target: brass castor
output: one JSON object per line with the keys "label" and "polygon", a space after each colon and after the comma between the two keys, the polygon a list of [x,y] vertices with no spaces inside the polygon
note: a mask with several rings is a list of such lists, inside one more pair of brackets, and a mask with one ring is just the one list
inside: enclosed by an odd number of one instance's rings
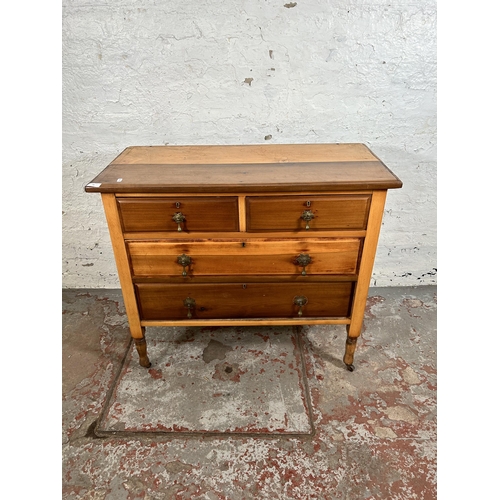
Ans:
{"label": "brass castor", "polygon": [[349,336],[349,328],[347,328],[348,332],[348,335],[346,340],[345,353],[343,360],[346,366],[348,371],[353,372],[355,368],[353,364],[354,356],[355,348],[356,350],[357,337],[353,337]]}
{"label": "brass castor", "polygon": [[145,368],[150,368],[152,366],[151,362],[148,361],[150,360],[144,361],[141,358],[139,362],[140,366],[141,366]]}
{"label": "brass castor", "polygon": [[147,349],[146,340],[144,336],[142,337],[144,338],[134,338],[134,342],[138,353],[139,355],[139,362],[140,366],[147,368],[151,367],[151,364],[149,359],[147,355]]}

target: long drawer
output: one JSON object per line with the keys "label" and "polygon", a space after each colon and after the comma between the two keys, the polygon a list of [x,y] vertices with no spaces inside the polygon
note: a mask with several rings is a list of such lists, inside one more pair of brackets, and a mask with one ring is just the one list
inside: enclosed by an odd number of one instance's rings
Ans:
{"label": "long drawer", "polygon": [[123,232],[170,231],[174,233],[182,232],[207,231],[225,232],[232,231],[238,231],[239,227],[238,204],[238,197],[187,197],[165,198],[117,198]]}
{"label": "long drawer", "polygon": [[308,231],[350,229],[366,229],[371,196],[367,194],[351,195],[337,195],[290,196],[253,196],[247,197],[246,202],[247,231],[251,232],[262,231]]}
{"label": "long drawer", "polygon": [[188,284],[177,285],[173,284],[141,283],[135,285],[137,297],[142,319],[149,320],[235,318],[266,318],[323,317],[348,317],[350,313],[354,282],[329,283],[256,283]]}
{"label": "long drawer", "polygon": [[129,240],[127,246],[133,277],[164,277],[179,276],[194,277],[198,276],[259,275],[273,276],[282,275],[353,275],[357,273],[362,242],[361,238],[315,238],[306,240],[294,239],[261,239],[211,240],[201,241],[187,240],[165,241]]}

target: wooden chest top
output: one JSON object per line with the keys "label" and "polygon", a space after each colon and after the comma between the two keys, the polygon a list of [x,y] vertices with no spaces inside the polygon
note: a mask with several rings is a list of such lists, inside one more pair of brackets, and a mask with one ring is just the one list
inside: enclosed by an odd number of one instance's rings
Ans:
{"label": "wooden chest top", "polygon": [[402,182],[363,144],[270,144],[266,145],[176,146],[138,146],[128,147],[85,187],[86,192],[117,193],[161,193],[200,192],[222,193],[239,192],[276,192],[305,191],[312,192],[401,188]]}

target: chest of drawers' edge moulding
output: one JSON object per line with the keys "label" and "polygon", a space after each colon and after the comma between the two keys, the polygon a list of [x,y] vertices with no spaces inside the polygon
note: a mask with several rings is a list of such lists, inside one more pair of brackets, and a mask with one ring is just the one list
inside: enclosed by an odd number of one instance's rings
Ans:
{"label": "chest of drawers' edge moulding", "polygon": [[101,193],[131,334],[138,352],[140,366],[150,367],[144,328],[158,326],[222,326],[346,324],[347,333],[344,362],[351,372],[357,339],[361,333],[369,287],[383,214],[387,190],[402,187],[402,182],[363,144],[272,144],[266,145],[190,146],[136,146],[127,148],[85,187],[86,192]]}

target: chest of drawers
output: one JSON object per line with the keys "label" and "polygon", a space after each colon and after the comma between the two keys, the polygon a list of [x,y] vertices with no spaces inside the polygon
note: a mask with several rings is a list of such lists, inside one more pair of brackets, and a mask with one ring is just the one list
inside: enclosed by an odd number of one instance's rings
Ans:
{"label": "chest of drawers", "polygon": [[344,362],[351,372],[356,342],[360,334],[383,213],[387,190],[402,187],[401,181],[363,144],[295,144],[291,145],[178,146],[131,147],[126,149],[85,188],[87,192],[101,193],[131,333],[137,348],[140,366],[149,367],[145,335],[145,327],[161,326],[346,324],[347,334]]}

